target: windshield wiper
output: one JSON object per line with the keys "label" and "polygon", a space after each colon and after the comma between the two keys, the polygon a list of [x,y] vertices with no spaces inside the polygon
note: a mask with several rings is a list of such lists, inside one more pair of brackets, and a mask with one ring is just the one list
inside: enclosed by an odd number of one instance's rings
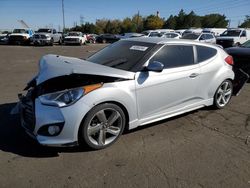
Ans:
{"label": "windshield wiper", "polygon": [[125,58],[121,58],[119,59],[115,59],[107,61],[101,64],[104,65],[111,67],[115,67],[122,64],[126,63],[128,60]]}

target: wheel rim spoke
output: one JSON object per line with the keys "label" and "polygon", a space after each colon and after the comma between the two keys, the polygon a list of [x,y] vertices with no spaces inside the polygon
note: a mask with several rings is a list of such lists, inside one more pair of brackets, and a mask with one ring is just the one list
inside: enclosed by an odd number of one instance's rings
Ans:
{"label": "wheel rim spoke", "polygon": [[223,105],[226,104],[226,100],[225,97],[222,97],[222,103]]}
{"label": "wheel rim spoke", "polygon": [[98,124],[94,126],[89,126],[88,129],[88,135],[92,135],[100,131],[102,127],[102,125],[100,124]]}
{"label": "wheel rim spoke", "polygon": [[217,101],[220,105],[222,98],[222,94],[220,94],[217,100]]}
{"label": "wheel rim spoke", "polygon": [[105,144],[106,136],[106,131],[102,129],[99,131],[98,144],[100,145],[104,145]]}
{"label": "wheel rim spoke", "polygon": [[225,93],[225,96],[231,95],[232,91],[230,88],[229,91],[228,89]]}
{"label": "wheel rim spoke", "polygon": [[109,117],[107,122],[109,126],[113,125],[113,124],[120,116],[120,115],[117,111],[113,111],[110,117]]}
{"label": "wheel rim spoke", "polygon": [[223,89],[221,88],[219,88],[218,93],[221,93],[219,94],[223,93]]}
{"label": "wheel rim spoke", "polygon": [[102,111],[99,111],[96,115],[99,121],[104,123],[108,121],[107,120],[104,110],[100,110]]}
{"label": "wheel rim spoke", "polygon": [[116,136],[119,135],[120,131],[120,129],[121,128],[112,126],[108,128],[107,129],[107,133],[109,133]]}
{"label": "wheel rim spoke", "polygon": [[229,86],[228,82],[225,82],[224,87],[223,85],[223,89],[225,92],[228,88],[228,84]]}

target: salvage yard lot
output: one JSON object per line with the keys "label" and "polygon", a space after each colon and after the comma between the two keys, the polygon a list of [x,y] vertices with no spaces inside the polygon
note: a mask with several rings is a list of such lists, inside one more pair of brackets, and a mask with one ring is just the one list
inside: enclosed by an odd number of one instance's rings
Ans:
{"label": "salvage yard lot", "polygon": [[36,74],[38,67],[38,60],[45,54],[55,54],[83,58],[104,47],[101,43],[83,46],[64,46],[42,47],[20,46],[0,46],[0,146],[0,187],[110,187],[227,187],[250,187],[250,86],[249,82],[239,96],[233,98],[230,104],[223,110],[213,110],[209,108],[205,108],[173,118],[136,129],[125,134],[113,145],[105,150],[97,151],[90,151],[78,148],[49,148],[41,146],[27,136],[21,128],[17,116],[10,116],[10,111],[17,101],[17,93],[21,92],[27,82]]}

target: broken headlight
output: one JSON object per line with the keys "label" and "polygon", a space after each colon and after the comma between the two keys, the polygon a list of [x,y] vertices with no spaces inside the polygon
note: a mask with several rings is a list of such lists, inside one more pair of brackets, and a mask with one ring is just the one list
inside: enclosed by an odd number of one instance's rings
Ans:
{"label": "broken headlight", "polygon": [[84,89],[82,88],[73,88],[75,89],[71,89],[58,92],[47,94],[40,96],[39,98],[42,104],[54,106],[62,107],[70,105],[74,103],[81,98],[84,94]]}
{"label": "broken headlight", "polygon": [[89,85],[86,86],[72,89],[69,89],[57,92],[41,95],[39,98],[42,104],[47,105],[62,107],[68,106],[74,103],[80,99],[83,95],[85,95],[90,92],[101,87],[102,87],[103,84],[101,83],[97,84]]}

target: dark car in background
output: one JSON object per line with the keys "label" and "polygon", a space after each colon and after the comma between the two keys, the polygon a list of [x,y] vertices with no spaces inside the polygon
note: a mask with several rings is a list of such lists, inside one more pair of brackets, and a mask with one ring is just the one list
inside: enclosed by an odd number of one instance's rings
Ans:
{"label": "dark car in background", "polygon": [[233,56],[234,62],[236,68],[239,68],[246,72],[246,73],[250,75],[250,40],[248,40],[240,46],[236,47],[226,48],[226,52],[232,56]]}
{"label": "dark car in background", "polygon": [[112,43],[118,41],[119,39],[116,35],[112,34],[102,34],[96,37],[96,42],[101,43]]}

